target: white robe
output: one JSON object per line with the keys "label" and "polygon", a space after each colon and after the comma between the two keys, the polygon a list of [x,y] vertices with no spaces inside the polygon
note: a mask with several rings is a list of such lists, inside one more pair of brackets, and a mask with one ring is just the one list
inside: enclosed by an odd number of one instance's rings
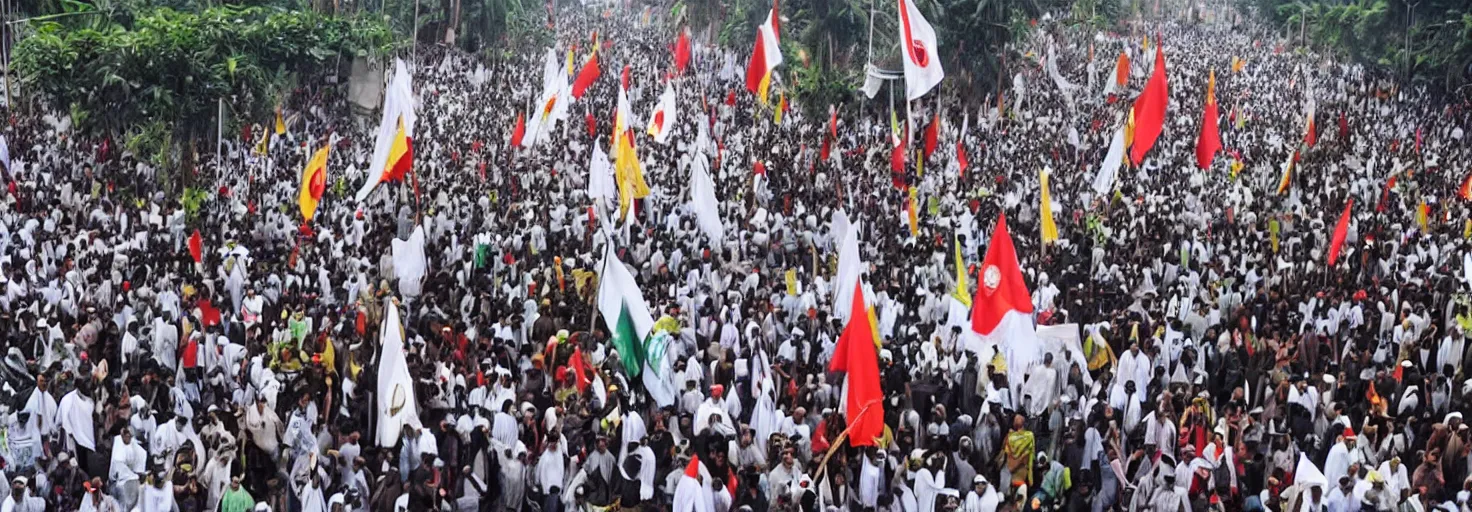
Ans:
{"label": "white robe", "polygon": [[962,508],[962,512],[994,512],[999,504],[999,498],[994,487],[988,486],[984,494],[979,496],[974,490],[968,494]]}
{"label": "white robe", "polygon": [[1347,475],[1349,467],[1352,461],[1352,456],[1351,452],[1345,444],[1341,442],[1335,444],[1331,449],[1327,456],[1324,466],[1323,471],[1326,478],[1332,485],[1337,487],[1340,477]]}
{"label": "white robe", "polygon": [[681,477],[675,489],[672,512],[712,512],[714,507],[712,495],[706,492],[701,483],[695,479],[687,475]]}
{"label": "white robe", "polygon": [[63,397],[58,407],[57,423],[77,444],[90,450],[95,450],[95,428],[93,419],[94,403],[92,399],[81,395],[78,391],[74,390]]}
{"label": "white robe", "polygon": [[941,490],[945,489],[944,474],[933,474],[929,468],[922,468],[914,474],[916,501],[920,511],[932,511]]}

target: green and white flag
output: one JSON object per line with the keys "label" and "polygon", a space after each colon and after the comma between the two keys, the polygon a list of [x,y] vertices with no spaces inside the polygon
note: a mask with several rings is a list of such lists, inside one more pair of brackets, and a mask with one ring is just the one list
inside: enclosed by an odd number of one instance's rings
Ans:
{"label": "green and white flag", "polygon": [[610,246],[605,251],[597,302],[599,310],[611,334],[611,345],[618,353],[626,374],[631,377],[639,376],[646,358],[645,341],[653,328],[654,320],[632,273],[617,257]]}

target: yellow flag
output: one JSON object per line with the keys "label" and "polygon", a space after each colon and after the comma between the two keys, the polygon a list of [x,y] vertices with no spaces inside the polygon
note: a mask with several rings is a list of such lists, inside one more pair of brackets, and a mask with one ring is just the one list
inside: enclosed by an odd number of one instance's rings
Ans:
{"label": "yellow flag", "polygon": [[769,104],[768,100],[768,96],[773,74],[773,72],[769,72],[764,75],[759,84],[758,91],[759,100],[763,106],[767,106]]}
{"label": "yellow flag", "polygon": [[1040,174],[1041,200],[1041,204],[1040,208],[1042,212],[1041,220],[1042,242],[1047,245],[1058,240],[1058,232],[1053,217],[1052,206],[1049,188],[1049,172],[1045,169]]}
{"label": "yellow flag", "polygon": [[254,154],[262,156],[268,154],[269,143],[271,136],[271,132],[265,132],[257,146],[254,149]]}
{"label": "yellow flag", "polygon": [[1416,211],[1416,221],[1424,233],[1428,231],[1429,227],[1429,207],[1423,200],[1419,204]]}
{"label": "yellow flag", "polygon": [[1276,191],[1276,194],[1281,196],[1287,193],[1291,187],[1293,180],[1293,174],[1294,168],[1298,159],[1298,153],[1295,151],[1285,166]]}
{"label": "yellow flag", "polygon": [[326,167],[330,149],[330,145],[326,145],[316,152],[303,171],[299,191],[299,209],[305,221],[311,221],[315,214],[326,188]]}
{"label": "yellow flag", "polygon": [[911,236],[918,236],[918,215],[916,205],[918,201],[917,196],[917,187],[909,187],[909,199],[907,205],[907,215]]}
{"label": "yellow flag", "polygon": [[777,125],[781,124],[784,112],[787,106],[787,101],[785,98],[785,92],[779,92],[779,101],[774,112],[773,123]]}
{"label": "yellow flag", "polygon": [[1135,113],[1133,108],[1131,108],[1128,114],[1125,129],[1125,147],[1127,148],[1132,146],[1134,132],[1135,130]]}
{"label": "yellow flag", "polygon": [[1233,73],[1239,73],[1244,68],[1246,60],[1238,57],[1233,57],[1232,67]]}
{"label": "yellow flag", "polygon": [[1472,238],[1472,219],[1467,219],[1464,224],[1464,228],[1463,235],[1464,239]]}
{"label": "yellow flag", "polygon": [[631,139],[627,134],[616,135],[615,158],[615,176],[619,192],[620,212],[620,219],[626,217],[632,206],[634,199],[642,198],[649,195],[650,190],[642,174],[641,166]]}
{"label": "yellow flag", "polygon": [[794,296],[798,295],[798,283],[795,269],[787,269],[785,272],[785,281],[788,296]]}
{"label": "yellow flag", "polygon": [[566,54],[566,70],[570,78],[576,73],[575,66],[575,53],[570,46]]}
{"label": "yellow flag", "polygon": [[282,109],[279,105],[276,109],[275,128],[275,134],[280,135],[285,134],[287,129],[283,114]]}
{"label": "yellow flag", "polygon": [[1272,249],[1275,254],[1279,251],[1279,240],[1280,224],[1277,219],[1270,219],[1268,226],[1270,234],[1270,240]]}
{"label": "yellow flag", "polygon": [[957,283],[953,295],[957,300],[968,307],[972,305],[972,300],[970,296],[969,289],[964,262],[962,256],[962,252],[958,237],[953,237],[956,278]]}

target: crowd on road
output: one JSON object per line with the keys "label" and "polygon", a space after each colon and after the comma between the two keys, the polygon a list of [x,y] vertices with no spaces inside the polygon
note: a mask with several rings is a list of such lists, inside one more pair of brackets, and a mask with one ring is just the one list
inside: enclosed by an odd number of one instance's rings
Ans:
{"label": "crowd on road", "polygon": [[[1088,511],[1467,512],[1472,495],[1467,330],[1472,324],[1468,101],[1297,46],[1246,20],[1235,23],[1140,23],[1133,33],[1093,33],[1047,20],[1010,48],[1009,82],[980,93],[951,81],[908,107],[881,94],[829,106],[800,105],[780,82],[763,103],[741,83],[745,51],[695,43],[689,70],[672,73],[673,23],[631,15],[598,16],[568,8],[557,18],[555,55],[571,50],[581,64],[595,47],[605,72],[534,145],[512,146],[518,117],[537,107],[545,48],[494,61],[423,45],[410,63],[416,114],[412,174],[355,202],[376,142],[336,85],[302,86],[285,103],[290,125],[253,124],[187,171],[166,171],[114,141],[76,136],[61,113],[12,112],[5,128],[11,182],[0,209],[0,444],[2,512],[487,511]],[[1009,366],[1005,351],[973,330],[973,309],[985,308],[997,283],[988,249],[1005,237],[1024,278],[1041,359]],[[670,141],[659,143],[634,130],[648,194],[620,210],[621,187],[600,175],[621,90],[641,128],[667,82],[678,96]],[[850,439],[846,373],[830,371],[843,334],[867,316],[880,341],[873,371],[883,393],[881,439]],[[1163,135],[1137,167],[1109,151],[1158,61],[1167,67],[1169,104]],[[320,146],[330,146],[325,198],[310,223],[297,213],[302,170]],[[1213,80],[1223,149],[1202,169],[1196,150],[1208,82]],[[910,150],[895,172],[892,117]],[[691,190],[695,174],[708,177],[714,196]]]}

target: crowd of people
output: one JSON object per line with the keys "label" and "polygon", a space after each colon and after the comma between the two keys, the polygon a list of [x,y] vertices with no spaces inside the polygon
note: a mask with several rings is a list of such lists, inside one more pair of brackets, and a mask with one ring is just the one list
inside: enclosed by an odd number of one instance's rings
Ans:
{"label": "crowd of people", "polygon": [[[1469,512],[1471,445],[1463,411],[1472,405],[1472,375],[1464,374],[1472,272],[1467,101],[1384,70],[1333,60],[1239,16],[1209,23],[1159,21],[1101,34],[1045,19],[1007,51],[1010,80],[990,93],[951,81],[907,107],[883,92],[830,106],[799,105],[780,72],[767,103],[744,89],[745,50],[696,43],[689,71],[673,73],[674,22],[628,12],[603,15],[569,7],[557,14],[555,53],[598,51],[604,74],[532,148],[512,147],[512,131],[538,100],[545,47],[494,60],[422,45],[411,62],[416,114],[411,175],[357,203],[350,195],[368,177],[375,136],[336,85],[302,85],[284,105],[292,121],[279,136],[269,121],[248,126],[190,169],[165,170],[112,140],[75,136],[61,112],[13,113],[6,128],[12,181],[0,214],[0,381],[1,511],[603,511],[1086,511]],[[1004,214],[1032,302],[1033,322],[1053,336],[1041,361],[1020,369],[975,333],[962,300],[993,278],[977,270]],[[835,275],[844,236],[858,233],[862,290],[879,334],[878,365],[885,435],[877,440],[848,438],[843,374],[829,362],[851,316]],[[640,128],[668,81],[679,96],[669,143],[635,135],[650,193],[623,213],[589,165],[605,152],[620,87]],[[1113,139],[1152,72],[1155,49],[1163,49],[1170,89],[1164,132],[1141,164],[1100,178]],[[632,276],[653,323],[636,356],[614,346],[627,327],[600,305],[614,276]],[[310,223],[297,213],[301,169],[320,146],[331,146],[325,199]],[[1196,141],[1213,72],[1223,148],[1206,168],[1197,167]],[[701,226],[691,167],[710,169],[722,233]],[[940,148],[894,169],[892,114],[914,150],[934,121]],[[1346,204],[1350,215],[1342,249],[1331,239]],[[1041,210],[1041,170],[1048,169],[1051,211]],[[1057,242],[1037,235],[1054,218]]]}

